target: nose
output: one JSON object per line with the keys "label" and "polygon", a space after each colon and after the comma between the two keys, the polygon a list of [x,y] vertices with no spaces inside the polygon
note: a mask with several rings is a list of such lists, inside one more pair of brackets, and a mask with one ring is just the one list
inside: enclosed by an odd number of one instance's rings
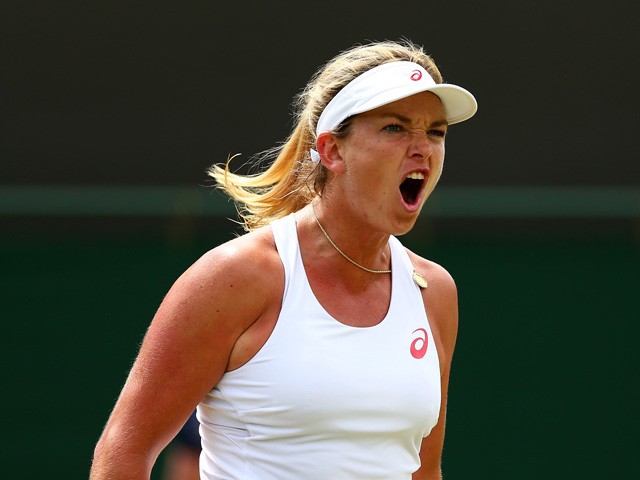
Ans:
{"label": "nose", "polygon": [[422,159],[426,160],[430,157],[432,150],[432,146],[429,137],[425,131],[417,129],[411,131],[411,140],[408,153],[410,158],[418,159]]}

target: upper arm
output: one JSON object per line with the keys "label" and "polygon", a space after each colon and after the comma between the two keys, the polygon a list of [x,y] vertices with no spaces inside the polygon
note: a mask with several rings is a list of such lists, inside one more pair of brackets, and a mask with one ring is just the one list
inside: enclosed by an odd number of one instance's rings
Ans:
{"label": "upper arm", "polygon": [[220,379],[225,372],[230,355],[237,339],[265,310],[272,299],[271,289],[255,289],[256,263],[266,263],[263,275],[269,275],[269,258],[264,248],[254,248],[246,243],[233,241],[204,255],[177,280],[162,302],[147,331],[138,355],[103,433],[100,443],[140,453],[152,464],[160,452],[176,434],[202,398]]}
{"label": "upper arm", "polygon": [[441,402],[439,420],[428,436],[423,439],[420,453],[421,467],[413,476],[414,480],[421,479],[437,480],[441,479],[440,467],[444,441],[446,414],[447,397],[451,365],[457,335],[458,323],[458,303],[457,290],[454,280],[448,272],[440,266],[422,259],[415,261],[416,266],[420,265],[427,274],[428,287],[422,291],[425,307],[439,357],[441,378]]}

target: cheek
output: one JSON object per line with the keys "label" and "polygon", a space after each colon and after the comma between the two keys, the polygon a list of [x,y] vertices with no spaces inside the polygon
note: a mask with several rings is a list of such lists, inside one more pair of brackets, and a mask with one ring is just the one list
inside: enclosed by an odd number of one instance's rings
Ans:
{"label": "cheek", "polygon": [[432,168],[438,168],[441,170],[444,162],[445,154],[445,147],[444,143],[442,143],[435,148],[432,156],[432,160],[434,164]]}
{"label": "cheek", "polygon": [[397,181],[397,172],[406,152],[406,145],[399,141],[394,143],[369,137],[364,138],[354,135],[349,143],[348,147],[343,150],[346,169],[352,183],[352,188],[359,192],[360,196],[368,198],[375,203],[382,202],[382,197],[389,193],[397,193],[398,188]]}
{"label": "cheek", "polygon": [[427,184],[425,188],[426,195],[424,200],[426,201],[427,197],[431,194],[439,180],[443,170],[444,160],[444,145],[433,153],[430,160],[430,173],[429,178]]}

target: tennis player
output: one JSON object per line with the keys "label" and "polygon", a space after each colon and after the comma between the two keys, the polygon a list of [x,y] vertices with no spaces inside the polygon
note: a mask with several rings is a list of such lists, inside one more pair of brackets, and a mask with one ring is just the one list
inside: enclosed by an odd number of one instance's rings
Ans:
{"label": "tennis player", "polygon": [[360,44],[339,54],[316,73],[296,100],[296,124],[285,144],[264,154],[258,161],[271,160],[267,169],[251,177],[231,173],[229,165],[213,167],[209,173],[238,204],[247,233],[207,252],[178,279],[167,294],[149,328],[137,358],[95,450],[91,479],[148,479],[158,455],[179,430],[196,406],[202,441],[200,473],[202,479],[292,480],[387,479],[441,479],[441,457],[444,439],[447,392],[458,322],[457,295],[454,281],[444,268],[404,248],[397,237],[410,231],[442,172],[448,127],[473,116],[477,107],[474,97],[462,87],[444,83],[434,62],[420,47],[408,41]]}

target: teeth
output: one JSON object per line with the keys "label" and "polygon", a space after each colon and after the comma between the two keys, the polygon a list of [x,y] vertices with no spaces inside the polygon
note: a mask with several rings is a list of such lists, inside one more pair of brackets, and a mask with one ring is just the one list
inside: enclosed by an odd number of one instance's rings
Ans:
{"label": "teeth", "polygon": [[423,173],[419,172],[412,172],[406,177],[408,178],[416,180],[423,180],[425,177]]}

